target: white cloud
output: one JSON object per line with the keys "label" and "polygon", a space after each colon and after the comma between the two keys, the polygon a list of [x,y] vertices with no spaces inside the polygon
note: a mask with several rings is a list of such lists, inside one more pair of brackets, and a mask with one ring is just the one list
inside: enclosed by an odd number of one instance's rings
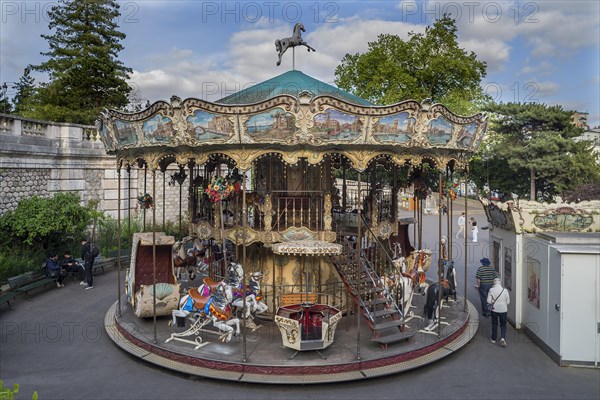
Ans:
{"label": "white cloud", "polygon": [[520,75],[530,75],[534,74],[539,76],[543,76],[548,75],[557,69],[550,63],[546,61],[543,61],[535,65],[529,64],[530,60],[526,59],[526,64],[519,72]]}
{"label": "white cloud", "polygon": [[488,67],[488,72],[495,72],[503,69],[504,64],[509,61],[511,47],[507,44],[499,40],[491,39],[482,40],[476,39],[472,39],[468,40],[462,41],[459,44],[469,51],[472,51],[476,54],[478,59],[486,62]]}
{"label": "white cloud", "polygon": [[544,81],[542,82],[532,83],[532,86],[529,88],[532,98],[539,98],[542,103],[544,98],[550,97],[554,96],[559,93],[560,86],[558,83],[549,81]]}

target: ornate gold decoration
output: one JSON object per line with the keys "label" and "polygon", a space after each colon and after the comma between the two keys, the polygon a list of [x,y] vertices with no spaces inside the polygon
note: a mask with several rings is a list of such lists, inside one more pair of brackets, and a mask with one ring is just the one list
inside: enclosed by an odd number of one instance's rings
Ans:
{"label": "ornate gold decoration", "polygon": [[324,229],[327,231],[331,231],[332,227],[332,207],[331,194],[327,193],[326,195],[325,193],[324,204]]}
{"label": "ornate gold decoration", "polygon": [[273,253],[276,254],[303,255],[339,255],[342,251],[342,245],[323,241],[311,240],[302,240],[298,241],[293,241],[273,244]]}

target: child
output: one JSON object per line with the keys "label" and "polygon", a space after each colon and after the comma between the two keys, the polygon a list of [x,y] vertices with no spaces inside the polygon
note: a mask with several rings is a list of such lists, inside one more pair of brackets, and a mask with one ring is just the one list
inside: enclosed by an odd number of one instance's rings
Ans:
{"label": "child", "polygon": [[472,229],[472,241],[473,243],[477,243],[478,239],[478,231],[477,222],[472,217],[471,221]]}

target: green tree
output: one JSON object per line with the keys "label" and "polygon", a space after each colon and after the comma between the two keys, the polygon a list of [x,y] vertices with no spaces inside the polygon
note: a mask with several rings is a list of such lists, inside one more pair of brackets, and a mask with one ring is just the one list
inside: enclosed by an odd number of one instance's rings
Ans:
{"label": "green tree", "polygon": [[480,83],[486,75],[486,63],[477,59],[473,52],[469,53],[458,46],[456,22],[452,18],[445,16],[426,28],[425,34],[410,32],[406,41],[395,35],[385,34],[379,35],[377,41],[368,43],[369,50],[362,54],[346,54],[335,71],[335,82],[339,87],[376,104],[390,104],[409,99],[420,101],[427,98],[434,102],[443,103],[457,113],[471,113],[475,105],[487,100]]}
{"label": "green tree", "polygon": [[13,86],[16,91],[13,101],[15,106],[14,113],[20,115],[22,115],[28,111],[32,110],[33,106],[34,97],[36,89],[34,84],[36,80],[31,75],[31,66],[24,68],[24,72],[19,81]]}
{"label": "green tree", "polygon": [[52,7],[48,14],[50,19],[49,28],[53,33],[41,36],[48,41],[50,50],[42,55],[48,56],[48,60],[34,67],[35,70],[49,73],[49,82],[44,84],[39,88],[38,101],[33,111],[26,116],[56,121],[89,124],[93,123],[103,108],[117,108],[125,106],[128,102],[128,93],[132,90],[126,82],[132,70],[124,66],[116,57],[123,47],[120,43],[126,36],[118,30],[117,20],[120,15],[118,2],[110,0],[61,0],[58,4]]}
{"label": "green tree", "polygon": [[44,198],[37,196],[21,200],[15,210],[5,213],[0,219],[0,229],[4,234],[2,238],[3,248],[23,245],[32,246],[37,250],[44,249],[57,249],[69,241],[78,240],[85,232],[92,218],[93,210],[80,205],[79,195],[72,193],[59,193],[51,198]]}
{"label": "green tree", "polygon": [[572,112],[563,110],[561,106],[549,106],[542,104],[533,104],[508,103],[490,106],[487,110],[491,113],[491,128],[477,158],[472,159],[471,167],[477,186],[482,186],[484,176],[491,188],[506,193],[513,193],[535,200],[539,192],[544,200],[550,200],[555,196],[573,189],[582,184],[597,181],[600,174],[600,167],[596,163],[590,144],[585,142],[577,143],[572,139],[581,134],[583,130],[574,126],[571,121]]}

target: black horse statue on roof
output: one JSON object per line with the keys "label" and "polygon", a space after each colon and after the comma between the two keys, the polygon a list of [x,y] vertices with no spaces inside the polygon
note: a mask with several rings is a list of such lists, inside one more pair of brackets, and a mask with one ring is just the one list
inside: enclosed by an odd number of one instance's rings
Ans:
{"label": "black horse statue on roof", "polygon": [[303,40],[300,33],[305,31],[304,25],[299,22],[295,24],[293,31],[293,35],[290,37],[281,39],[277,39],[275,42],[276,50],[278,54],[279,59],[277,63],[278,67],[281,63],[281,59],[282,55],[286,52],[288,48],[297,46],[302,45],[307,47],[308,52],[316,50],[309,45]]}

